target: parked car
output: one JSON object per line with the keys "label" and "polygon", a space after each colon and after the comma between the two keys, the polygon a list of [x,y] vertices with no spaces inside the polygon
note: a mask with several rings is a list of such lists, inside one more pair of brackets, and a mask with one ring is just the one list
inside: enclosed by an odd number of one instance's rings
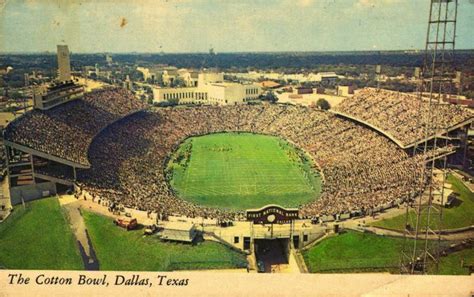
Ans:
{"label": "parked car", "polygon": [[127,231],[135,229],[138,225],[138,223],[136,219],[135,218],[125,217],[121,217],[114,220],[114,224],[121,227],[126,229]]}

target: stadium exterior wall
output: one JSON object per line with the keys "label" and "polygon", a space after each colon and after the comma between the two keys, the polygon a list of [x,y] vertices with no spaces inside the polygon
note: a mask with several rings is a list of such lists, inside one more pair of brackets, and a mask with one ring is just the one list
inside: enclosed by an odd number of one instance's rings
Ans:
{"label": "stadium exterior wall", "polygon": [[[14,205],[21,204],[22,202],[26,202],[47,197],[56,194],[56,185],[52,182],[43,182],[45,183],[40,183],[22,186],[14,187],[10,189],[10,194],[11,204]],[[49,192],[46,196],[46,192]]]}
{"label": "stadium exterior wall", "polygon": [[[245,237],[250,241],[250,249],[252,249],[255,239],[265,240],[282,239],[289,239],[288,245],[292,245],[287,247],[287,251],[294,249],[301,249],[312,243],[323,236],[327,232],[326,227],[321,227],[315,232],[305,227],[291,227],[290,224],[285,224],[281,225],[277,224],[273,231],[269,230],[269,225],[261,225],[248,222],[248,228],[244,228],[243,230],[232,232],[222,232],[219,230],[215,230],[212,232],[205,232],[209,239],[221,242],[234,249],[245,252],[250,253],[252,252],[244,248]],[[295,246],[293,240],[298,237],[299,246]]]}

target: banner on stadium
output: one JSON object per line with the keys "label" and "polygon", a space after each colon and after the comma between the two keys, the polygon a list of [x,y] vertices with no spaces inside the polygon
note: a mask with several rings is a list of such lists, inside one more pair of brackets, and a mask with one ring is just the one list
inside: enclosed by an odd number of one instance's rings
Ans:
{"label": "banner on stadium", "polygon": [[299,210],[296,208],[285,208],[278,205],[272,205],[267,205],[261,208],[257,209],[250,209],[246,211],[246,217],[248,221],[251,221],[256,224],[285,224],[290,223],[294,220],[298,219],[299,214]]}

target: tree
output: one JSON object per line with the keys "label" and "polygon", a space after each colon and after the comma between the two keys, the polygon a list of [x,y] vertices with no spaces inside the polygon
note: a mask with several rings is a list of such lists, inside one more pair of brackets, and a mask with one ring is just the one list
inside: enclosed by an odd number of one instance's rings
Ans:
{"label": "tree", "polygon": [[322,98],[320,98],[316,103],[317,107],[323,110],[329,110],[331,107],[329,103],[326,99]]}
{"label": "tree", "polygon": [[9,96],[10,98],[15,100],[23,98],[23,96],[20,92],[16,91],[12,91],[14,92],[11,92]]}
{"label": "tree", "polygon": [[171,87],[186,87],[186,83],[183,78],[179,77],[175,77],[177,78],[173,80],[171,84]]}
{"label": "tree", "polygon": [[264,100],[268,101],[272,103],[276,103],[278,101],[278,97],[275,95],[273,91],[270,91],[265,95]]}
{"label": "tree", "polygon": [[174,106],[179,104],[179,99],[173,98],[172,99],[168,99],[168,104],[169,102],[170,106]]}

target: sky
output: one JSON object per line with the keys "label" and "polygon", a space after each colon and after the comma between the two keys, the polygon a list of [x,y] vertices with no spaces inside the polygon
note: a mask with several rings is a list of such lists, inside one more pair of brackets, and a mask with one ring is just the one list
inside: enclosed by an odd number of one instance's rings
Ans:
{"label": "sky", "polygon": [[[109,52],[143,52],[147,53],[206,52],[212,47],[217,52],[300,51],[404,50],[424,49],[429,9],[429,0],[130,0],[0,0],[0,52],[30,52],[55,51],[56,45],[66,43],[71,51],[76,53]],[[459,0],[456,45],[457,49],[474,49],[474,0]]]}

